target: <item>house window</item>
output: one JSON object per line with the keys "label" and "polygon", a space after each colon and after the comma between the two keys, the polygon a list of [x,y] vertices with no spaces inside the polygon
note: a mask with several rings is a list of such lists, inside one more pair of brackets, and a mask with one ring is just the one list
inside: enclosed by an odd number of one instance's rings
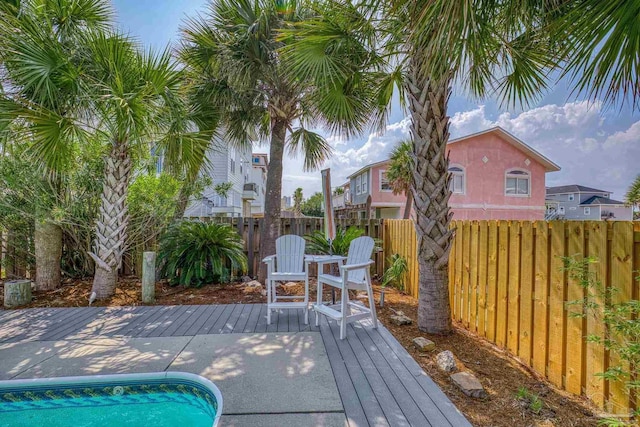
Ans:
{"label": "house window", "polygon": [[356,195],[362,194],[361,193],[361,179],[362,179],[361,175],[358,175],[355,179],[355,191]]}
{"label": "house window", "polygon": [[565,214],[565,208],[564,206],[560,206],[559,209],[559,213],[563,215]]}
{"label": "house window", "polygon": [[380,174],[380,191],[392,191],[392,187],[387,177],[387,172],[381,169]]}
{"label": "house window", "polygon": [[511,170],[506,172],[506,177],[505,194],[512,196],[530,196],[530,177],[528,172],[520,170]]}
{"label": "house window", "polygon": [[465,177],[464,168],[457,166],[451,166],[448,170],[451,175],[450,188],[450,192],[457,194],[465,194]]}
{"label": "house window", "polygon": [[231,159],[230,162],[230,169],[231,173],[235,174],[235,169],[236,163],[234,159]]}
{"label": "house window", "polygon": [[568,196],[568,200],[570,201],[574,201],[574,194],[569,194]]}
{"label": "house window", "polygon": [[584,210],[584,215],[590,215],[590,207],[585,207]]}
{"label": "house window", "polygon": [[366,194],[368,191],[368,186],[367,188],[368,182],[368,172],[364,172],[366,173],[362,174],[362,194]]}

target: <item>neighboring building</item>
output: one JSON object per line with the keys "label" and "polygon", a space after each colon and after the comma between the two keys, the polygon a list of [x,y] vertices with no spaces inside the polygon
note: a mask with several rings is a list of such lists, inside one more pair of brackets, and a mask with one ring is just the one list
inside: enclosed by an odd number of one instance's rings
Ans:
{"label": "neighboring building", "polygon": [[251,162],[252,168],[250,183],[244,185],[248,187],[255,185],[255,189],[257,196],[255,199],[251,201],[251,216],[256,217],[260,217],[264,215],[267,172],[269,163],[267,154],[261,153],[253,153]]}
{"label": "neighboring building", "polygon": [[[226,147],[218,145],[207,152],[207,156],[209,164],[209,174],[213,183],[205,189],[200,199],[191,201],[185,212],[184,217],[199,217],[216,216],[249,217],[252,213],[251,201],[258,199],[257,184],[251,181],[253,176],[252,157],[250,147],[239,149],[230,146]],[[215,185],[231,182],[232,186],[225,198],[215,192]]]}
{"label": "neighboring building", "polygon": [[633,208],[630,206],[626,206],[624,202],[611,199],[611,192],[583,186],[579,185],[567,185],[563,186],[550,187],[546,189],[547,219],[585,220],[633,220]]}
{"label": "neighboring building", "polygon": [[335,211],[342,210],[346,208],[348,203],[350,203],[350,185],[349,180],[343,184],[335,188],[338,189],[338,188],[342,189],[341,194],[336,194],[336,190],[332,195],[332,206]]}
{"label": "neighboring building", "polygon": [[[449,141],[448,146],[450,165],[452,194],[449,203],[455,219],[503,219],[534,220],[545,219],[545,177],[547,172],[559,171],[560,167],[526,144],[500,127],[491,129]],[[364,167],[348,177],[350,194],[343,209],[336,209],[337,217],[382,218],[402,218],[407,196],[393,194],[386,176],[389,161],[385,160]]]}

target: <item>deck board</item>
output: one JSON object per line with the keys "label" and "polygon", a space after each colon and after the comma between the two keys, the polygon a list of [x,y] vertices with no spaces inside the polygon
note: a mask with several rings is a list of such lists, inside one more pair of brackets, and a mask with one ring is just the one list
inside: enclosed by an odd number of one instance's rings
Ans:
{"label": "deck board", "polygon": [[304,325],[304,309],[273,311],[271,325],[266,324],[266,304],[235,305],[184,306],[164,306],[53,308],[0,311],[0,342],[60,340],[96,336],[149,337],[162,336],[191,336],[204,334],[286,332],[315,331],[322,337],[336,384],[342,400],[349,427],[374,426],[467,426],[471,425],[433,381],[384,326],[374,330],[368,320],[349,325],[346,340],[340,340],[338,324],[321,316],[319,328],[315,326],[315,313],[311,310],[308,325]]}

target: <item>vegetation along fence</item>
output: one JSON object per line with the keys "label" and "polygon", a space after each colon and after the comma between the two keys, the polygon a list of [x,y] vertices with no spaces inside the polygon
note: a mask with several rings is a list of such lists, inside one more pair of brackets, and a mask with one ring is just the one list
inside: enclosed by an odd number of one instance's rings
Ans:
{"label": "vegetation along fence", "polygon": [[603,336],[605,326],[599,317],[586,312],[586,318],[569,315],[583,309],[580,305],[567,306],[566,302],[585,298],[584,289],[564,271],[562,257],[594,257],[599,261],[590,265],[591,271],[604,286],[618,288],[612,297],[618,302],[639,298],[637,276],[640,269],[640,224],[629,222],[536,221],[454,221],[452,225],[457,231],[450,259],[450,296],[453,317],[466,328],[505,349],[557,386],[577,395],[584,394],[600,407],[610,412],[624,414],[636,405],[621,382],[607,381],[597,374],[605,371],[609,366],[622,366],[628,372],[633,369],[605,350],[602,345],[586,341],[588,335]]}
{"label": "vegetation along fence", "polygon": [[[248,258],[248,274],[252,276],[256,275],[260,266],[259,250],[260,240],[260,228],[263,222],[263,218],[258,218],[204,217],[205,218],[190,218],[229,224],[237,229],[239,234],[242,236],[245,243],[245,252]],[[323,218],[281,218],[281,234],[294,234],[302,236],[308,235],[318,230],[323,230]],[[341,228],[355,226],[363,229],[365,234],[379,240],[383,240],[383,233],[382,220],[336,219],[336,227]],[[384,271],[383,252],[375,253],[375,274],[381,276]]]}

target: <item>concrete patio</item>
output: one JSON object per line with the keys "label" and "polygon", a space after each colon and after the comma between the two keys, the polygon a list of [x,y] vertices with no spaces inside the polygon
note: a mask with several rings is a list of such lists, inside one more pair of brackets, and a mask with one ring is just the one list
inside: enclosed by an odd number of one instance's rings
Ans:
{"label": "concrete patio", "polygon": [[159,371],[172,370],[198,374],[214,381],[224,396],[223,426],[469,426],[468,422],[404,349],[384,327],[374,330],[364,321],[349,326],[347,340],[338,340],[338,326],[323,319],[319,328],[304,325],[302,311],[289,310],[274,314],[272,325],[266,325],[266,307],[262,305],[221,305],[217,306],[171,306],[104,308],[35,309],[0,312],[0,379],[29,378]]}

